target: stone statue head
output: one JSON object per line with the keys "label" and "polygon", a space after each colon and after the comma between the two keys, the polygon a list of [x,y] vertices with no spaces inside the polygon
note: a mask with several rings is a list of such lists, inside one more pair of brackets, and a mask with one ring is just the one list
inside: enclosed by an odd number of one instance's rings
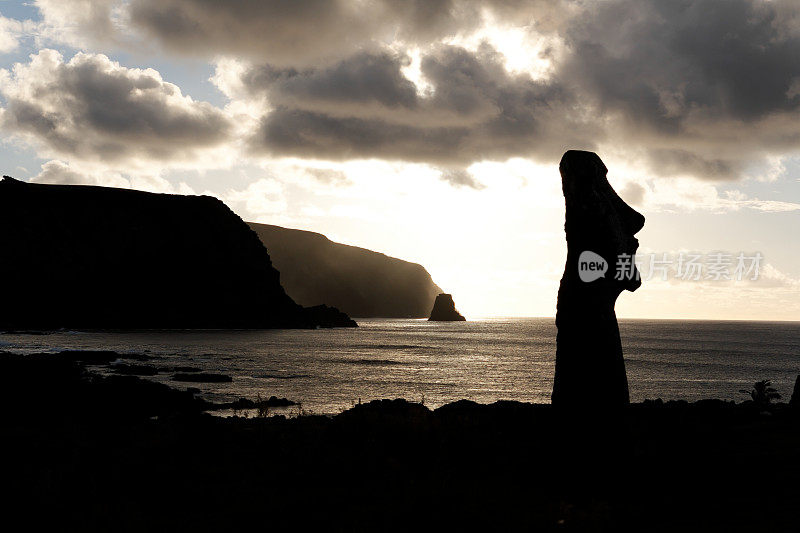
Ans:
{"label": "stone statue head", "polygon": [[567,212],[565,228],[568,244],[567,271],[571,270],[577,274],[579,254],[587,250],[601,256],[608,263],[608,271],[604,277],[592,282],[596,287],[609,289],[617,294],[623,290],[635,291],[641,284],[638,271],[633,262],[639,243],[634,235],[643,227],[645,218],[621,199],[607,181],[607,168],[597,154],[586,151],[570,150],[563,155],[559,167]]}

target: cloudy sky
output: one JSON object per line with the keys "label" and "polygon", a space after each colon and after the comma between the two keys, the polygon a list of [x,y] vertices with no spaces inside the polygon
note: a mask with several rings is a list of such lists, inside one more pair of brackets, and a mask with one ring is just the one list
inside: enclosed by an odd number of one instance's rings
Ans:
{"label": "cloudy sky", "polygon": [[[210,0],[0,0],[0,159],[3,173],[34,182],[94,184],[189,194],[212,194],[222,199],[244,219],[318,231],[339,242],[358,245],[423,264],[467,316],[552,316],[565,253],[558,159],[567,148],[594,150],[605,160],[612,185],[648,219],[639,237],[642,269],[647,277],[652,258],[670,270],[656,270],[637,293],[622,295],[617,307],[620,317],[642,317],[800,320],[800,4],[792,0],[531,0],[310,0],[306,1]],[[736,278],[737,259],[760,256],[758,280],[705,278],[722,264]],[[677,269],[681,255],[699,257],[705,268],[698,279],[684,279]]]}

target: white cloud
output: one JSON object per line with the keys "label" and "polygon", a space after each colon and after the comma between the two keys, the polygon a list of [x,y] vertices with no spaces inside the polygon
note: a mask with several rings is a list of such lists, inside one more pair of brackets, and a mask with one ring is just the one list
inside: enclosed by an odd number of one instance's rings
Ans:
{"label": "white cloud", "polygon": [[20,38],[23,33],[23,22],[17,20],[4,17],[0,14],[0,53],[7,53],[13,51],[18,47]]}
{"label": "white cloud", "polygon": [[52,160],[43,164],[41,172],[29,180],[34,183],[41,183],[65,185],[96,185],[125,188],[130,188],[130,181],[118,173],[108,172],[103,172],[79,171],[70,166],[69,163],[58,160]]}
{"label": "white cloud", "polygon": [[41,44],[63,44],[80,49],[87,49],[121,43],[130,32],[127,28],[127,17],[124,13],[125,4],[115,0],[35,0],[35,4],[41,15],[42,20],[38,27],[37,35]]}
{"label": "white cloud", "polygon": [[715,212],[726,212],[747,209],[768,212],[783,212],[800,210],[800,204],[791,202],[753,198],[738,190],[725,191],[721,194],[716,186],[690,178],[685,177],[676,179],[658,179],[653,181],[652,193],[648,197],[646,205],[651,209],[673,211],[682,211],[705,210]]}
{"label": "white cloud", "polygon": [[287,206],[283,185],[275,179],[262,178],[250,184],[246,188],[238,190],[230,189],[221,194],[207,193],[218,197],[245,220],[254,222],[277,223],[286,218]]}
{"label": "white cloud", "polygon": [[40,183],[64,185],[90,185],[123,188],[130,188],[152,192],[182,194],[196,194],[186,183],[181,182],[176,186],[157,174],[125,174],[104,168],[100,165],[72,164],[59,160],[51,160],[43,164],[39,174],[29,180],[33,183]]}
{"label": "white cloud", "polygon": [[[622,198],[647,212],[682,212],[705,211],[721,213],[743,210],[752,210],[766,212],[784,212],[800,210],[800,203],[780,200],[763,199],[749,195],[737,189],[724,190],[723,184],[698,179],[689,173],[683,172],[670,177],[662,176],[653,177],[648,170],[646,162],[641,159],[635,151],[626,155],[622,154],[618,148],[612,151],[609,147],[609,157],[603,157],[609,169],[609,180]],[[780,179],[779,176],[785,173],[785,168],[780,159],[772,158],[767,172],[772,172],[773,176],[767,179],[763,173],[756,172],[748,181],[752,183]],[[601,149],[598,153],[602,154],[606,151]]]}
{"label": "white cloud", "polygon": [[757,281],[759,288],[769,288],[780,287],[800,291],[800,280],[792,277],[777,269],[771,264],[767,263],[760,270],[759,277]]}
{"label": "white cloud", "polygon": [[232,127],[226,113],[210,104],[196,101],[181,92],[179,87],[163,80],[159,72],[152,69],[127,68],[101,54],[78,53],[67,62],[58,51],[44,49],[31,56],[29,64],[16,63],[11,70],[0,70],[0,91],[8,103],[0,116],[0,127],[14,137],[36,147],[41,156],[76,161],[104,162],[109,168],[152,172],[153,165],[199,168],[206,166],[224,166],[234,159],[230,139]]}

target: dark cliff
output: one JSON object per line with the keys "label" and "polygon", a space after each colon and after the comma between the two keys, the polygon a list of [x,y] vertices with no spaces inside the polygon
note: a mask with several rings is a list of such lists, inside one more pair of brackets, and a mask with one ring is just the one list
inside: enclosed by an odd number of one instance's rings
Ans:
{"label": "dark cliff", "polygon": [[269,251],[275,266],[280,271],[284,288],[293,299],[303,305],[329,304],[354,317],[419,318],[427,317],[436,296],[442,291],[432,280],[430,275],[421,265],[401,260],[362,248],[337,243],[318,233],[264,224],[250,223],[250,227],[255,231]]}
{"label": "dark cliff", "polygon": [[443,293],[437,296],[429,317],[429,321],[465,321],[466,319],[457,311],[451,294]]}
{"label": "dark cliff", "polygon": [[213,197],[158,194],[114,188],[31,184],[5,177],[0,183],[0,275],[3,282],[3,304],[0,308],[0,329],[107,328],[253,328],[355,325],[334,310],[304,310],[285,293],[266,249],[249,227],[222,202]]}

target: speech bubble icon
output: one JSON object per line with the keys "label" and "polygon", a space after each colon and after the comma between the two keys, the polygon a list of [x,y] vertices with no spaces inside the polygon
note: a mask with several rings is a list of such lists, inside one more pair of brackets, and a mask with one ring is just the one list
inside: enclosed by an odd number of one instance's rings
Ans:
{"label": "speech bubble icon", "polygon": [[588,250],[581,253],[578,260],[578,271],[580,279],[584,282],[591,282],[603,277],[608,269],[608,262],[601,256],[594,252]]}

